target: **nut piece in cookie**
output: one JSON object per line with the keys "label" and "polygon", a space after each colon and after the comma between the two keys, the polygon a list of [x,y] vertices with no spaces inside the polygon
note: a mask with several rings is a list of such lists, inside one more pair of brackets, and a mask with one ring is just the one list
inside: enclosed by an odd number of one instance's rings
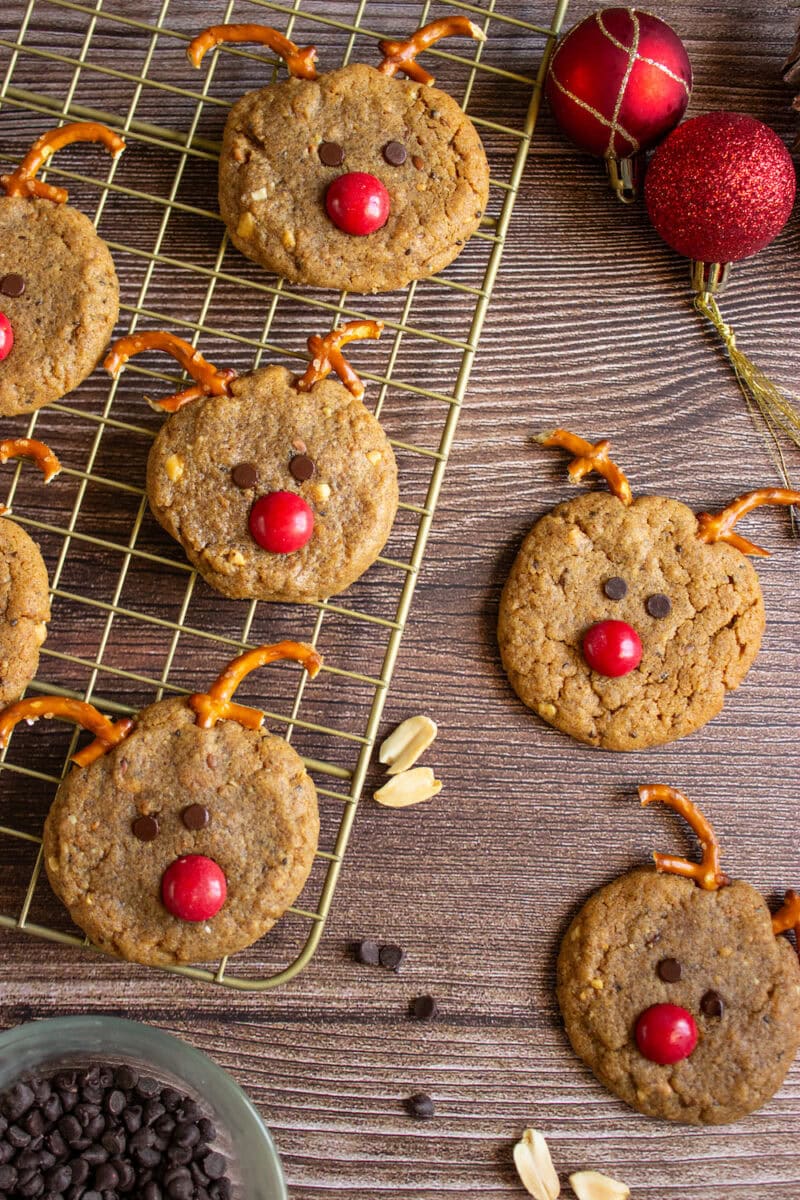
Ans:
{"label": "nut piece in cookie", "polygon": [[[0,704],[5,705],[19,697],[36,673],[39,661],[39,650],[45,639],[50,615],[49,592],[47,571],[38,546],[20,526],[8,517],[0,516],[0,681]],[[46,445],[32,438],[0,439],[0,464],[17,457],[30,457],[42,471],[46,484],[61,470],[59,460]],[[6,510],[0,505],[0,514]]]}
{"label": "nut piece in cookie", "polygon": [[638,789],[643,804],[661,800],[687,819],[701,842],[702,860],[699,864],[673,855],[654,854],[656,870],[641,868],[623,875],[593,894],[574,918],[562,942],[557,965],[557,994],[566,1029],[574,1050],[608,1089],[645,1115],[694,1124],[720,1124],[734,1121],[764,1104],[780,1086],[800,1044],[800,966],[790,943],[777,934],[800,927],[800,897],[789,891],[784,906],[772,918],[765,900],[747,882],[730,882],[720,869],[720,849],[712,827],[687,797],[674,789],[659,785]]}
{"label": "nut piece in cookie", "polygon": [[[279,366],[270,366],[236,378],[233,371],[218,371],[187,343],[170,334],[155,332],[126,336],[113,346],[105,365],[115,376],[131,356],[151,347],[169,351],[197,381],[191,388],[158,402],[170,414],[148,455],[147,494],[155,518],[183,547],[192,564],[215,591],[231,598],[310,602],[343,592],[376,560],[388,538],[398,506],[397,468],[392,448],[378,421],[361,402],[364,386],[341,352],[349,341],[380,336],[381,323],[354,320],[324,337],[312,336],[308,343],[312,360],[302,378]],[[326,378],[334,370],[343,382]]]}
{"label": "nut piece in cookie", "polygon": [[66,125],[41,136],[15,172],[0,179],[6,194],[0,198],[0,416],[28,413],[60,399],[87,378],[97,365],[113,331],[119,313],[119,286],[111,254],[87,217],[66,203],[68,192],[34,178],[59,148],[77,141],[102,142],[115,158],[126,148],[123,140],[104,126],[90,121]]}
{"label": "nut piece in cookie", "polygon": [[5,746],[17,722],[57,716],[76,722],[95,733],[96,740],[72,758],[76,765],[59,786],[44,827],[44,860],[50,884],[77,924],[99,948],[133,961],[154,965],[205,961],[235,952],[263,936],[295,900],[305,884],[316,851],[319,828],[316,790],[297,753],[286,741],[262,729],[264,713],[231,700],[241,680],[255,668],[283,659],[296,660],[313,678],[323,662],[312,646],[288,641],[251,650],[230,663],[207,693],[159,701],[131,718],[112,723],[88,703],[52,696],[23,700],[0,712],[0,746]]}
{"label": "nut piece in cookie", "polygon": [[[489,169],[478,131],[454,99],[433,86],[433,77],[414,61],[416,54],[446,36],[466,36],[485,41],[484,32],[464,16],[432,21],[405,42],[381,41],[383,60],[378,67],[355,63],[317,77],[315,47],[300,49],[275,30],[261,25],[224,25],[208,28],[191,43],[186,53],[197,68],[206,52],[221,42],[260,41],[284,58],[292,78],[245,95],[233,106],[227,121],[220,160],[219,207],[234,244],[244,255],[293,282],[366,293],[394,290],[437,273],[453,261],[480,224],[488,199]],[[394,78],[401,71],[408,80]]]}
{"label": "nut piece in cookie", "polygon": [[502,593],[497,634],[504,666],[518,697],[552,725],[585,743],[611,750],[636,750],[675,740],[700,728],[721,710],[726,694],[741,684],[758,652],[764,627],[764,606],[757,574],[745,555],[767,555],[733,530],[740,517],[762,504],[800,504],[800,492],[782,488],[761,489],[741,496],[719,514],[696,514],[677,500],[652,495],[633,499],[626,476],[609,457],[607,440],[594,445],[566,431],[558,430],[536,439],[546,446],[561,446],[575,455],[568,472],[575,483],[594,470],[607,478],[611,493],[590,493],[561,504],[539,520],[525,538]]}

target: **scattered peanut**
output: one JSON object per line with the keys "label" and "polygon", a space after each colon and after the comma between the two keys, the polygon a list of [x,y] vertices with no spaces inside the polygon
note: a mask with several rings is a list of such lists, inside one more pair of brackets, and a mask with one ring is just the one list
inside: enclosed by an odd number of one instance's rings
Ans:
{"label": "scattered peanut", "polygon": [[596,1171],[584,1171],[571,1174],[569,1179],[572,1189],[579,1200],[627,1200],[630,1196],[630,1189],[623,1183]]}
{"label": "scattered peanut", "polygon": [[553,1166],[548,1146],[543,1135],[539,1131],[529,1128],[524,1131],[522,1139],[514,1145],[513,1158],[519,1177],[529,1194],[537,1200],[555,1200],[560,1194],[560,1186],[557,1174]]}
{"label": "scattered peanut", "polygon": [[384,785],[374,793],[374,800],[385,806],[395,808],[407,807],[430,799],[439,793],[442,786],[441,781],[435,779],[433,771],[427,767],[419,767],[394,776]]}
{"label": "scattered peanut", "polygon": [[437,734],[437,726],[428,716],[419,715],[404,720],[382,743],[379,753],[379,761],[388,767],[388,775],[395,775],[412,767],[421,755],[433,742]]}

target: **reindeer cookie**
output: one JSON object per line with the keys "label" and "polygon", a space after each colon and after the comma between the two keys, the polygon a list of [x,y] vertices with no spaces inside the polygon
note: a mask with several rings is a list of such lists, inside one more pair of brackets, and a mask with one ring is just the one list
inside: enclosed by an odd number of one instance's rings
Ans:
{"label": "reindeer cookie", "polygon": [[[171,414],[155,441],[148,459],[147,492],[155,518],[183,547],[190,561],[212,588],[231,598],[309,602],[342,592],[374,562],[388,537],[398,505],[397,470],[393,452],[381,426],[362,404],[363,385],[340,351],[351,340],[378,337],[383,325],[370,321],[351,322],[323,338],[314,336],[308,340],[312,361],[301,379],[280,366],[269,366],[238,378],[230,370],[218,371],[187,343],[169,334],[155,332],[125,337],[113,346],[105,365],[114,376],[131,356],[151,347],[171,352],[198,384],[158,403]],[[344,383],[325,378],[335,370]]]}
{"label": "reindeer cookie", "polygon": [[652,495],[633,499],[627,478],[608,456],[609,442],[590,443],[561,429],[538,438],[543,445],[563,447],[575,455],[568,474],[575,483],[594,470],[606,477],[612,494],[590,493],[562,504],[539,520],[526,537],[506,583],[500,603],[498,635],[503,664],[518,696],[548,722],[582,742],[611,750],[634,750],[666,743],[697,730],[721,710],[726,693],[739,687],[758,652],[764,627],[764,607],[757,574],[745,555],[768,554],[733,531],[737,520],[760,504],[800,504],[800,492],[775,487],[747,493],[717,515],[696,514],[676,500]]}
{"label": "reindeer cookie", "polygon": [[734,1121],[764,1104],[779,1089],[800,1044],[800,966],[790,943],[777,935],[800,925],[800,896],[789,891],[784,906],[772,918],[764,898],[745,881],[730,882],[720,869],[720,848],[712,828],[686,795],[663,785],[639,788],[642,805],[661,800],[684,816],[703,846],[702,864],[663,854],[654,854],[656,869],[640,868],[620,877],[593,894],[573,920],[562,943],[557,966],[557,995],[572,1048],[609,1090],[646,1115],[695,1124],[720,1124]]}
{"label": "reindeer cookie", "polygon": [[0,416],[28,413],[60,399],[83,381],[97,365],[113,331],[119,313],[119,286],[111,255],[86,216],[66,204],[68,192],[35,179],[36,173],[58,149],[77,141],[102,142],[116,158],[125,147],[124,141],[106,127],[88,121],[64,126],[41,136],[15,172],[0,179],[6,195],[0,199]]}
{"label": "reindeer cookie", "polygon": [[[36,674],[39,661],[39,650],[45,639],[47,624],[50,618],[49,592],[47,571],[38,546],[20,526],[7,517],[0,517],[0,628],[0,704],[4,705],[17,698]],[[42,471],[46,483],[60,471],[59,461],[46,445],[32,439],[0,439],[0,464],[16,457],[31,457]],[[0,514],[6,510],[0,505]]]}
{"label": "reindeer cookie", "polygon": [[[205,53],[220,42],[260,41],[284,58],[292,78],[246,95],[233,106],[227,121],[220,160],[219,207],[234,244],[244,255],[293,282],[365,293],[393,290],[442,270],[455,259],[479,225],[488,200],[489,172],[484,150],[475,127],[453,98],[432,86],[434,78],[414,61],[415,55],[445,36],[459,35],[485,41],[485,34],[466,17],[450,17],[427,24],[406,42],[381,41],[384,58],[378,68],[357,63],[317,76],[315,47],[300,49],[275,30],[261,25],[220,25],[205,30],[188,47],[189,60],[198,68]],[[410,77],[407,81],[393,78],[399,71]]]}
{"label": "reindeer cookie", "polygon": [[249,651],[232,662],[206,693],[156,702],[134,718],[111,722],[89,704],[53,696],[22,700],[0,713],[0,746],[5,747],[16,723],[58,715],[94,732],[96,740],[72,758],[76,765],[59,786],[44,827],[44,860],[50,884],[77,924],[98,947],[135,962],[161,964],[211,960],[243,948],[265,934],[302,891],[316,851],[319,827],[316,791],[297,753],[282,739],[262,729],[263,712],[234,703],[231,698],[242,679],[255,668],[283,658],[296,660],[314,677],[323,661],[313,648],[302,643],[286,642]]}

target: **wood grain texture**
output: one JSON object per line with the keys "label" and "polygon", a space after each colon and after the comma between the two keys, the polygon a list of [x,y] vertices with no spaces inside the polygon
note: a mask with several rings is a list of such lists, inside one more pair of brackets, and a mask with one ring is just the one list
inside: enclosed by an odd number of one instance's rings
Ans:
{"label": "wood grain texture", "polygon": [[[432,714],[442,730],[427,758],[446,785],[437,801],[401,812],[362,803],[328,926],[315,960],[290,986],[263,996],[240,995],[4,932],[0,965],[3,1024],[67,1012],[113,1012],[160,1025],[205,1049],[246,1087],[273,1131],[295,1200],[335,1197],[496,1200],[521,1194],[510,1147],[527,1124],[546,1131],[560,1175],[591,1166],[626,1180],[636,1197],[667,1200],[797,1200],[800,1179],[794,1140],[800,1109],[800,1064],[769,1106],[736,1126],[710,1131],[668,1127],[636,1116],[605,1092],[569,1050],[554,1003],[554,964],[560,934],[589,891],[662,848],[689,844],[669,813],[638,809],[637,783],[670,782],[700,801],[720,832],[728,871],[752,881],[773,902],[800,879],[796,829],[800,720],[798,548],[783,514],[764,509],[748,519],[747,535],[775,552],[758,566],[769,620],[762,650],[744,686],[713,723],[679,744],[626,757],[592,751],[545,726],[514,698],[501,671],[494,633],[499,592],[520,540],[536,517],[570,494],[563,455],[534,448],[530,435],[557,422],[587,435],[608,435],[636,491],[669,494],[703,510],[774,478],[719,346],[690,308],[686,264],[660,243],[641,209],[616,204],[597,163],[566,147],[544,112],[523,184],[384,720],[386,731],[415,710]],[[768,122],[790,143],[797,123],[779,69],[793,38],[794,10],[733,0],[664,0],[657,9],[686,40],[697,80],[689,114],[722,107],[746,111]],[[797,308],[800,240],[796,215],[773,247],[737,267],[723,306],[743,345],[780,384],[793,388],[800,372]],[[158,678],[171,635],[157,626],[116,618],[96,693],[142,704],[153,687],[113,676],[115,667]],[[186,580],[178,552],[147,516],[136,546],[168,562],[134,561],[118,601],[155,617],[179,612]],[[108,386],[98,374],[69,399],[79,416],[46,409],[37,428],[78,471],[86,462]],[[63,565],[61,588],[111,602],[119,582],[119,557],[75,540]],[[174,321],[199,319],[208,281],[187,270],[156,267],[146,307]],[[78,522],[79,533],[125,540],[142,502],[137,494],[89,486]],[[91,661],[103,636],[106,613],[59,597],[49,647]],[[225,282],[215,290],[204,323],[258,341],[269,297]],[[25,42],[62,55],[81,53],[89,16],[38,0]],[[99,229],[149,253],[163,212],[135,195],[111,194]],[[136,74],[149,48],[147,33],[99,19],[87,58],[98,67]],[[221,232],[215,219],[186,212],[169,220],[163,252],[213,269]],[[409,336],[398,376],[415,385],[451,389],[458,351]],[[435,447],[442,418],[412,394],[390,389],[383,415],[392,436]],[[169,195],[176,163],[159,147],[136,143],[116,177],[131,191]],[[422,286],[412,318],[419,325],[457,339],[467,336],[470,306],[460,295]],[[149,439],[104,434],[94,472],[140,486]],[[24,475],[14,503],[17,512],[46,521],[69,513],[80,479],[63,476],[46,494]],[[4,821],[40,825],[52,786],[3,773]],[[342,617],[330,629],[333,660],[380,663],[385,636]],[[74,93],[77,103],[124,113],[135,95],[135,81],[83,70]],[[490,119],[520,122],[527,91],[480,77],[472,110]],[[361,935],[398,941],[409,953],[399,976],[355,964],[348,943]],[[246,614],[197,587],[186,620],[239,638]],[[70,66],[20,57],[13,82],[62,99],[74,76]],[[195,102],[173,92],[144,90],[140,118],[185,131],[195,114]],[[539,42],[497,22],[491,61],[532,75]],[[220,648],[186,638],[169,682],[188,688],[218,667]],[[8,104],[0,109],[0,157],[18,157],[45,121]],[[256,59],[229,55],[217,67],[212,92],[229,100],[264,77]],[[177,193],[185,205],[215,210],[214,163],[192,158]],[[366,25],[384,32],[413,27],[421,6],[403,1],[367,4]],[[141,403],[142,376],[125,377],[113,411],[153,434],[159,419]],[[200,87],[180,66],[180,45],[159,37],[150,74],[170,85]],[[302,352],[308,311],[282,300],[270,340]],[[303,930],[289,917],[247,960],[256,969],[278,964]],[[355,686],[318,700],[329,720],[363,724],[366,695]],[[186,32],[223,16],[224,5],[172,0],[168,26]],[[285,607],[257,617],[257,636],[308,634],[309,614]],[[0,850],[0,894],[10,902],[31,867],[29,852]],[[378,568],[355,589],[356,602],[388,608],[395,584],[389,568]],[[70,737],[53,731],[26,741],[42,770],[57,771]],[[129,252],[118,259],[125,303],[136,304],[148,261]],[[253,347],[209,334],[202,342],[211,359],[244,367]],[[41,677],[84,688],[92,669],[51,656]],[[508,178],[514,140],[488,132],[486,139],[495,178]],[[438,1104],[435,1120],[416,1124],[402,1110],[405,1095],[428,1090]],[[408,1001],[423,992],[436,995],[442,1015],[428,1027],[408,1020]],[[420,458],[401,455],[407,498],[419,503],[428,477]],[[108,10],[153,22],[161,6],[154,0],[108,0]],[[299,19],[298,37],[320,36],[321,54],[342,51],[344,35]],[[503,11],[545,23],[551,6],[538,0],[504,0]],[[0,12],[0,36],[13,41],[28,5],[13,0]],[[68,925],[44,887],[37,890],[32,917]],[[307,1],[307,11],[354,19],[357,3]],[[209,104],[200,118],[203,137],[218,138],[226,110]],[[471,282],[486,250],[475,246],[451,276]],[[257,284],[265,277],[228,249],[223,266]],[[388,553],[409,552],[411,523],[401,521]],[[403,297],[385,297],[362,307],[396,317]],[[94,173],[97,160],[77,152],[63,169]],[[274,707],[291,702],[289,682],[276,672]],[[369,348],[361,362],[382,371],[388,349]],[[51,573],[63,539],[41,537]],[[97,195],[76,181],[72,198],[89,210]],[[263,9],[240,2],[234,19],[263,19]],[[464,70],[446,62],[440,79],[456,88]],[[575,0],[570,24],[594,7]],[[0,78],[12,53],[0,44]]]}

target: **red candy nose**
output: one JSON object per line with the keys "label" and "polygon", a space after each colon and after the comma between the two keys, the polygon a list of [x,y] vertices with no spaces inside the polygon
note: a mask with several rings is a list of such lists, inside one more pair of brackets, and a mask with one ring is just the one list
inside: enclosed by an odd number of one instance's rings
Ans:
{"label": "red candy nose", "polygon": [[388,219],[390,211],[390,197],[383,183],[373,175],[361,172],[351,172],[335,178],[327,189],[325,200],[326,211],[334,224],[342,231],[355,236],[364,236],[372,233],[383,227]]}
{"label": "red candy nose", "polygon": [[584,635],[582,646],[584,658],[592,670],[609,677],[620,677],[635,669],[639,665],[642,655],[642,646],[640,638],[634,629],[625,622],[609,619],[597,623],[591,626]]}
{"label": "red candy nose", "polygon": [[249,516],[249,527],[254,540],[267,551],[278,553],[290,553],[303,547],[311,537],[314,525],[313,511],[303,498],[296,493],[287,491],[276,491],[261,497],[253,504]]}
{"label": "red candy nose", "polygon": [[698,1036],[696,1024],[691,1014],[680,1006],[665,1003],[652,1006],[643,1012],[638,1018],[635,1029],[635,1037],[638,1048],[644,1057],[661,1065],[674,1064],[689,1056],[695,1048]]}
{"label": "red candy nose", "polygon": [[12,349],[14,342],[14,337],[12,327],[10,321],[4,313],[0,312],[0,361],[6,358]]}
{"label": "red candy nose", "polygon": [[202,855],[185,855],[173,861],[163,874],[161,888],[162,903],[172,915],[187,922],[200,922],[214,917],[225,902],[227,891],[226,875],[215,861]]}

